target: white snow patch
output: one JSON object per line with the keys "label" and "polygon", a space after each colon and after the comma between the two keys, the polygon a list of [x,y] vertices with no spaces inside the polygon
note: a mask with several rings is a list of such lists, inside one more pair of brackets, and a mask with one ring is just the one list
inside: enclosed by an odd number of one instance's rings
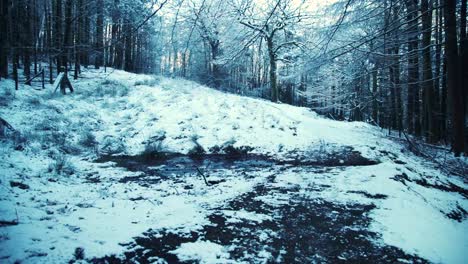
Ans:
{"label": "white snow patch", "polygon": [[229,259],[229,254],[223,246],[209,241],[203,241],[199,240],[199,241],[187,243],[183,243],[179,248],[169,252],[175,254],[176,254],[180,261],[191,261],[195,260],[205,264],[216,263],[236,263]]}
{"label": "white snow patch", "polygon": [[254,213],[255,212],[249,212],[243,209],[237,211],[229,210],[223,210],[222,212],[226,217],[227,215],[227,221],[225,222],[232,223],[236,223],[244,221],[242,220],[247,220],[251,222],[261,223],[262,222],[266,220],[272,220],[272,217],[267,215]]}

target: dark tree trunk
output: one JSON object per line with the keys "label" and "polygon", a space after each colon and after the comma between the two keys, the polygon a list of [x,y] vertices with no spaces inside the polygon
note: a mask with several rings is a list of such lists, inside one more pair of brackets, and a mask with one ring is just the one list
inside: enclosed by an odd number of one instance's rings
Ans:
{"label": "dark tree trunk", "polygon": [[[83,36],[82,43],[81,62],[84,66],[86,68],[88,67],[90,63],[89,56],[89,52],[91,48],[90,42],[91,36],[90,32],[91,28],[90,23],[91,25],[91,21],[89,17],[89,10],[85,9],[84,11],[83,9],[84,17]],[[88,0],[84,0],[84,5],[88,7],[89,3]]]}
{"label": "dark tree trunk", "polygon": [[66,0],[65,5],[65,21],[64,42],[64,47],[62,53],[62,63],[65,72],[68,72],[68,64],[73,44],[72,20],[72,18],[73,0]]}
{"label": "dark tree trunk", "polygon": [[464,122],[463,115],[464,117],[463,94],[462,85],[457,71],[458,61],[458,54],[456,24],[456,0],[445,0],[444,17],[445,17],[446,47],[445,51],[447,62],[447,87],[449,94],[451,110],[453,131],[452,146],[455,156],[459,156],[464,150]]}
{"label": "dark tree trunk", "polygon": [[124,31],[125,37],[125,59],[124,70],[129,72],[133,70],[132,51],[132,45],[133,47],[132,39],[133,41],[132,33],[132,29],[129,21],[127,20],[125,23],[125,33]]}
{"label": "dark tree trunk", "polygon": [[[403,129],[403,113],[401,92],[400,77],[400,64],[398,56],[395,60],[393,68],[394,68],[394,80],[393,85],[395,92],[396,101],[395,104],[395,108],[394,112],[396,113],[397,125],[397,130],[399,131],[399,135],[401,138],[401,133]],[[399,48],[397,45],[395,48],[395,54],[399,54]]]}
{"label": "dark tree trunk", "polygon": [[[440,142],[441,136],[446,131],[443,131],[442,118],[443,120],[442,113],[440,106],[441,104],[441,91],[442,83],[441,85],[442,79],[442,73],[441,71],[442,61],[441,57],[442,45],[443,42],[442,37],[443,28],[442,30],[442,11],[440,8],[436,10],[436,21],[437,25],[435,35],[436,42],[435,53],[435,78],[436,76],[435,84],[434,103],[437,112],[435,114],[436,118],[435,121],[437,122],[436,127],[436,131],[435,140]],[[440,5],[441,0],[436,3]]]}
{"label": "dark tree trunk", "polygon": [[96,25],[96,34],[95,53],[96,51],[95,58],[95,68],[98,69],[102,66],[103,66],[104,60],[104,52],[103,48],[104,42],[103,44],[104,32],[104,5],[103,0],[96,0],[96,10],[97,14]]}
{"label": "dark tree trunk", "polygon": [[422,83],[424,107],[424,129],[426,138],[430,143],[434,143],[436,139],[437,130],[436,132],[435,108],[434,97],[435,93],[434,88],[434,84],[432,71],[431,50],[430,46],[431,44],[432,20],[432,5],[430,8],[428,0],[421,0],[422,26],[422,46],[423,50],[422,63]]}
{"label": "dark tree trunk", "polygon": [[[461,119],[466,120],[468,113],[468,53],[467,48],[468,50],[467,25],[467,18],[466,20],[467,12],[467,0],[461,0],[460,27],[459,25],[460,33],[460,52],[459,56],[460,62],[459,70],[461,75],[460,78],[460,83],[463,94],[463,105],[464,109],[463,114],[463,118]],[[464,151],[468,156],[468,135],[465,136],[465,141],[464,145],[465,149]]]}
{"label": "dark tree trunk", "polygon": [[378,123],[378,115],[379,111],[378,104],[378,81],[377,77],[378,73],[377,66],[374,66],[374,68],[372,72],[372,118],[375,123]]}
{"label": "dark tree trunk", "polygon": [[279,98],[279,91],[277,81],[277,60],[275,52],[274,54],[274,49],[273,38],[267,38],[266,40],[268,49],[270,69],[269,70],[270,83],[271,93],[271,101],[274,102],[278,102]]}
{"label": "dark tree trunk", "polygon": [[23,72],[27,80],[31,78],[31,60],[30,56],[32,47],[32,38],[31,21],[32,23],[31,15],[32,13],[31,8],[32,8],[31,4],[31,0],[26,0],[23,5],[24,15],[24,19],[22,27],[22,32],[20,33],[21,37],[22,52],[23,58],[23,63],[24,67]]}
{"label": "dark tree trunk", "polygon": [[13,49],[13,76],[15,83],[15,90],[17,90],[19,89],[18,72],[18,66],[19,56],[16,49]]}
{"label": "dark tree trunk", "polygon": [[38,71],[38,53],[37,55],[38,49],[38,41],[37,35],[39,30],[37,25],[38,23],[36,13],[37,15],[37,4],[36,0],[33,0],[31,4],[31,15],[33,20],[32,27],[32,32],[31,39],[33,52],[34,64],[34,75],[37,75]]}
{"label": "dark tree trunk", "polygon": [[[399,136],[401,137],[401,133],[403,129],[403,115],[402,98],[400,80],[400,59],[398,55],[400,51],[400,45],[399,36],[400,32],[399,30],[395,30],[392,35],[393,44],[391,49],[394,56],[393,60],[391,60],[391,68],[393,72],[393,78],[391,86],[394,91],[395,95],[395,109],[393,109],[396,121],[396,128],[399,132]],[[398,13],[399,7],[394,4],[392,12],[392,22],[396,28],[399,24],[399,18]]]}
{"label": "dark tree trunk", "polygon": [[55,52],[54,57],[56,58],[57,70],[58,73],[62,71],[63,71],[62,65],[61,54],[63,52],[62,47],[62,1],[60,0],[55,0],[54,13],[55,13],[54,20],[54,36],[55,34],[54,40],[54,44]]}
{"label": "dark tree trunk", "polygon": [[75,80],[78,79],[78,76],[81,71],[81,67],[80,63],[81,59],[82,44],[83,28],[84,19],[83,18],[83,0],[79,0],[77,1],[76,2],[76,14],[78,17],[78,19],[75,24],[75,31],[74,52],[74,58],[75,62],[74,77]]}
{"label": "dark tree trunk", "polygon": [[3,78],[8,78],[8,55],[9,51],[8,42],[8,6],[10,1],[6,0],[1,0],[0,3],[0,80],[3,76]]}
{"label": "dark tree trunk", "polygon": [[419,98],[420,91],[419,82],[419,72],[418,43],[418,21],[417,0],[406,0],[407,7],[408,39],[408,89],[407,105],[408,107],[407,116],[407,127],[409,132],[413,133],[417,136],[421,135],[420,119]]}
{"label": "dark tree trunk", "polygon": [[219,88],[221,85],[221,71],[220,67],[216,61],[218,58],[220,54],[220,50],[219,45],[220,44],[219,40],[213,40],[208,43],[210,43],[211,51],[211,69],[211,73],[213,81],[215,87]]}
{"label": "dark tree trunk", "polygon": [[121,49],[121,45],[119,40],[118,31],[119,33],[120,16],[120,12],[119,8],[120,0],[114,0],[114,6],[112,12],[112,20],[111,35],[112,33],[111,39],[112,37],[111,51],[109,55],[109,62],[111,63],[112,67],[119,68],[121,67],[120,62],[118,66],[117,63],[119,59],[119,49]]}
{"label": "dark tree trunk", "polygon": [[124,61],[123,56],[124,52],[123,49],[123,38],[121,37],[123,28],[122,25],[118,24],[117,27],[116,38],[117,40],[115,44],[114,66],[114,67],[118,69],[122,69],[123,59]]}
{"label": "dark tree trunk", "polygon": [[46,26],[45,33],[45,48],[47,49],[49,64],[49,83],[52,84],[53,82],[53,61],[52,54],[51,56],[53,46],[52,33],[53,29],[52,28],[52,11],[49,7],[48,5],[48,1],[44,1],[45,21],[45,28]]}
{"label": "dark tree trunk", "polygon": [[440,107],[441,117],[440,123],[441,129],[441,136],[444,140],[447,143],[449,127],[448,124],[449,116],[448,101],[447,103],[448,97],[447,75],[447,60],[445,57],[443,61],[442,74],[442,80],[441,84],[442,88],[440,93],[441,101]]}

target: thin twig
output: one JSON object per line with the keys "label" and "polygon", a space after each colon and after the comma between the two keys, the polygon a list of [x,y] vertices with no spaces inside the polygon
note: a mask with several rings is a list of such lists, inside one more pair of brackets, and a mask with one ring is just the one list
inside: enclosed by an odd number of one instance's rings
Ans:
{"label": "thin twig", "polygon": [[197,166],[196,168],[197,172],[202,176],[204,181],[207,186],[210,186],[211,184],[210,185],[208,181],[207,181],[205,176]]}

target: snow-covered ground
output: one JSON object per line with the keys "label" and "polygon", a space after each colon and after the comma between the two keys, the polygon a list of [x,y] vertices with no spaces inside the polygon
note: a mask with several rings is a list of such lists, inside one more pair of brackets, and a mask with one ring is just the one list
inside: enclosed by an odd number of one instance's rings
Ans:
{"label": "snow-covered ground", "polygon": [[[293,190],[304,199],[318,199],[345,207],[357,204],[371,205],[375,207],[364,215],[372,221],[364,228],[378,235],[369,239],[376,245],[395,247],[410,255],[438,263],[466,263],[468,253],[468,185],[463,178],[446,174],[431,163],[408,152],[402,144],[387,138],[379,129],[361,122],[338,122],[322,118],[308,109],[223,93],[189,81],[135,74],[109,69],[107,73],[87,71],[79,81],[73,82],[76,92],[68,95],[53,94],[49,87],[45,90],[36,90],[22,85],[19,91],[12,90],[13,84],[9,79],[0,81],[0,115],[20,133],[6,132],[6,137],[0,139],[0,221],[18,221],[17,225],[0,225],[0,263],[13,263],[18,260],[24,263],[61,263],[81,258],[77,248],[84,248],[84,258],[88,260],[114,254],[121,258],[133,239],[150,230],[189,234],[213,225],[209,217],[216,211],[230,223],[274,221],[275,216],[246,210],[229,210],[225,205],[263,185],[274,190]],[[115,162],[96,163],[95,158],[104,155],[136,155],[144,153],[167,152],[185,154],[222,153],[234,150],[269,156],[279,161],[338,156],[344,147],[358,152],[365,158],[377,163],[364,166],[349,166],[344,159],[338,161],[346,166],[333,166],[316,174],[309,166],[298,165],[244,168],[205,169],[211,180],[221,180],[217,185],[207,186],[194,168],[186,167],[182,175],[165,178],[156,177],[149,185],[127,179],[144,177],[145,172],[118,167]],[[195,260],[204,263],[235,263],[232,253],[238,244],[227,245],[201,237],[194,241],[182,243],[169,252],[182,260]],[[272,208],[293,202],[289,191],[260,193],[254,199]],[[250,262],[282,261],[266,249],[244,260]],[[263,232],[258,235],[263,244],[276,234]],[[149,261],[162,261],[163,256],[153,256]],[[346,260],[346,256],[340,255],[338,260]],[[163,163],[154,169],[165,168]]]}

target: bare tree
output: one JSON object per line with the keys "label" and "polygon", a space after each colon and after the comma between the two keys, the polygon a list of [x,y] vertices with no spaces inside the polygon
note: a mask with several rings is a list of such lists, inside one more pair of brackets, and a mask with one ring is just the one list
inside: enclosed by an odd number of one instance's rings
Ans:
{"label": "bare tree", "polygon": [[283,49],[292,46],[300,46],[299,42],[293,39],[284,38],[280,36],[283,33],[287,32],[290,27],[293,27],[302,21],[301,9],[304,2],[303,0],[301,4],[294,6],[291,0],[277,0],[273,2],[268,1],[266,5],[268,7],[258,14],[254,5],[249,5],[239,8],[240,18],[240,23],[250,29],[256,32],[259,36],[265,40],[267,46],[269,62],[269,73],[271,93],[271,99],[274,103],[279,100],[279,90],[277,80],[277,63],[281,60],[280,53]]}

